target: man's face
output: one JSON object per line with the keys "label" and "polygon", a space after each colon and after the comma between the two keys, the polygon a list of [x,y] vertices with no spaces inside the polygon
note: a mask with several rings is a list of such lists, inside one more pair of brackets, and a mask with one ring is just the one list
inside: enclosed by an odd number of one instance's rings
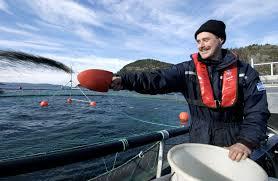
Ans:
{"label": "man's face", "polygon": [[197,43],[197,45],[199,53],[203,59],[209,59],[207,58],[214,59],[216,55],[221,49],[223,40],[220,38],[219,38],[213,34],[208,32],[202,32],[198,34],[196,39]]}

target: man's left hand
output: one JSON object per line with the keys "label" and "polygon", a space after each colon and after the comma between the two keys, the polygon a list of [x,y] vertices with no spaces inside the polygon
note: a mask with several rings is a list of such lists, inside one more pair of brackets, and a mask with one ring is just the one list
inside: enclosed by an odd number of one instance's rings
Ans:
{"label": "man's left hand", "polygon": [[240,161],[241,159],[245,160],[251,153],[251,151],[248,147],[243,144],[239,143],[237,143],[229,147],[226,148],[229,149],[229,158],[233,160]]}

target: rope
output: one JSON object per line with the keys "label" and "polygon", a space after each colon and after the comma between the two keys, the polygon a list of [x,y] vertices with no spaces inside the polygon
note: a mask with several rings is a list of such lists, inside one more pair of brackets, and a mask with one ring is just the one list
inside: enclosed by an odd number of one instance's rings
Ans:
{"label": "rope", "polygon": [[128,140],[124,138],[119,140],[120,141],[121,141],[123,145],[123,151],[126,151],[127,150],[129,146],[128,141]]}
{"label": "rope", "polygon": [[79,99],[70,99],[74,101],[81,102],[90,103],[90,101],[83,100]]}
{"label": "rope", "polygon": [[140,121],[141,122],[155,125],[169,127],[175,128],[179,128],[179,126],[167,125],[169,124],[156,123],[148,121],[147,121],[140,119],[130,116],[127,114],[123,112],[124,115],[134,120]]}
{"label": "rope", "polygon": [[134,174],[136,169],[138,168],[140,163],[142,159],[139,159],[137,163],[135,159],[135,161],[136,165],[132,171],[130,177],[129,181],[130,180],[132,180]]}
{"label": "rope", "polygon": [[107,180],[114,169],[115,167],[118,154],[118,151],[115,155],[113,163],[111,170],[108,170],[105,159],[103,158],[102,157],[105,166],[106,172],[108,172],[107,178],[106,178]]}
{"label": "rope", "polygon": [[81,92],[87,99],[89,102],[92,102],[82,90],[79,86],[77,86]]}
{"label": "rope", "polygon": [[105,166],[106,172],[108,172],[108,170],[105,159],[103,157],[102,159]]}
{"label": "rope", "polygon": [[[147,121],[133,117],[134,116],[130,116],[124,112],[123,113],[124,115],[134,120],[140,121],[141,122],[155,125],[169,127],[175,128],[179,128],[179,126],[167,125],[169,124],[156,123],[148,121]],[[87,103],[89,101],[90,104],[91,101],[87,96],[78,85],[79,90],[82,92],[82,93],[87,99],[88,101],[87,101],[76,99],[71,99],[73,100],[81,102],[85,102]],[[125,149],[126,144],[128,147],[128,142],[127,144],[123,143],[124,147],[124,151]],[[164,134],[162,133],[163,138],[164,138]]]}
{"label": "rope", "polygon": [[[58,91],[54,91],[56,92],[53,94],[48,98],[49,100],[56,96],[57,94],[60,90],[56,90]],[[67,83],[62,86],[65,87],[69,84],[68,83],[72,82],[71,81],[67,82]],[[71,89],[70,91],[70,98],[71,96]],[[65,89],[64,93],[66,91]]]}
{"label": "rope", "polygon": [[115,156],[112,169],[111,168],[111,172],[115,167],[116,162],[118,154],[118,151],[115,155]]}
{"label": "rope", "polygon": [[[150,150],[152,151],[156,154],[155,155],[154,159],[155,158],[154,160],[148,159],[148,163],[147,164],[150,169],[154,169],[155,167],[156,165],[157,167],[158,159],[159,149],[155,151],[154,150]],[[152,166],[151,164],[151,160],[153,164]],[[163,157],[162,158],[163,160]]]}
{"label": "rope", "polygon": [[[156,149],[156,147],[159,142],[157,142],[147,148],[143,151],[141,151],[133,157],[126,161],[117,168],[115,168],[110,171],[108,171],[93,178],[93,180],[102,180],[100,179],[104,176],[108,181],[111,175],[111,171],[112,172],[116,169],[122,168],[128,166],[131,162],[135,162],[136,166],[134,166],[134,168],[131,172],[129,177],[130,179],[128,180],[132,180],[132,176],[134,175],[135,170],[139,168],[145,171],[146,170],[148,170],[148,168],[144,168],[140,167],[140,162],[144,157],[145,154],[149,152],[152,152],[155,147]],[[140,158],[139,161],[135,159]],[[147,163],[149,167],[150,164]],[[157,153],[156,151],[155,153]]]}
{"label": "rope", "polygon": [[166,130],[160,130],[162,131],[158,131],[158,133],[161,133],[163,138],[163,140],[170,138],[169,137],[169,132]]}
{"label": "rope", "polygon": [[69,82],[70,84],[70,81],[69,81],[63,86],[67,86]]}

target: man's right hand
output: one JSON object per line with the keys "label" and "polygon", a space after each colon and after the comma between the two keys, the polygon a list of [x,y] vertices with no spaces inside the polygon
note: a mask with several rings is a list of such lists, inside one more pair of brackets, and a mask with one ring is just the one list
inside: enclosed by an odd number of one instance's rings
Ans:
{"label": "man's right hand", "polygon": [[243,159],[244,160],[251,154],[251,150],[248,147],[241,143],[237,143],[227,148],[228,150],[229,148],[229,157],[232,161],[233,160],[239,161]]}
{"label": "man's right hand", "polygon": [[121,77],[117,76],[113,76],[112,78],[112,82],[110,86],[113,90],[118,91],[123,89],[122,81]]}

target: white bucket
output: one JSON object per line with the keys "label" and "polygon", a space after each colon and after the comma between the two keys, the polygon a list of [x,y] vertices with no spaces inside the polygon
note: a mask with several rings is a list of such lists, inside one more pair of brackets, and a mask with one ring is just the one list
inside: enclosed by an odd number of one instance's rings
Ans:
{"label": "white bucket", "polygon": [[202,144],[186,143],[186,144],[177,145],[170,149],[167,155],[168,161],[174,174],[171,180],[174,181],[194,181],[198,180],[221,181],[227,180],[244,181],[263,181],[268,180],[268,176],[264,170],[256,163],[250,159],[242,160],[240,162],[232,161],[228,156],[229,151],[223,148],[215,146]]}

